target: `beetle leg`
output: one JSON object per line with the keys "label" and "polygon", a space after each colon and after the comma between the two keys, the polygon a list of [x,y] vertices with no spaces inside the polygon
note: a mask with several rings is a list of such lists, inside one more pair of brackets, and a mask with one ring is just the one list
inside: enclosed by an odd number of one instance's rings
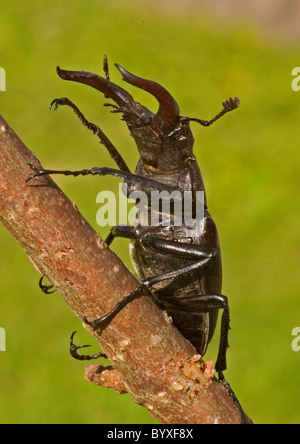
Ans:
{"label": "beetle leg", "polygon": [[[160,249],[160,251],[176,253],[182,257],[182,254],[185,254],[187,258],[193,259],[202,257],[202,259],[178,270],[173,271],[165,274],[151,277],[142,280],[142,284],[134,291],[125,297],[111,310],[100,318],[93,321],[88,321],[86,318],[84,319],[87,324],[92,326],[96,329],[104,329],[110,322],[127,304],[140,297],[145,290],[149,289],[154,285],[164,280],[168,280],[173,279],[181,275],[189,273],[203,266],[215,256],[216,250],[208,247],[198,245],[180,244],[175,242],[159,239],[152,238],[152,242],[154,245],[154,241],[158,241],[158,245],[156,245],[156,249]],[[107,239],[110,245],[115,236],[134,237],[132,227],[127,226],[123,227],[118,226],[113,228]],[[148,237],[147,242],[148,248],[151,241]],[[150,290],[148,295],[151,295]]]}
{"label": "beetle leg", "polygon": [[44,285],[42,282],[44,278],[44,274],[40,279],[39,282],[39,286],[42,292],[46,294],[51,294],[55,292],[56,290],[57,289],[51,290],[55,287],[52,285]]}
{"label": "beetle leg", "polygon": [[[147,289],[146,285],[142,284],[138,288],[118,302],[114,308],[101,317],[93,321],[89,321],[85,316],[84,322],[91,326],[95,329],[99,329],[103,330],[120,311],[129,303],[142,296],[142,295]],[[151,293],[148,294],[151,295]]]}
{"label": "beetle leg", "polygon": [[240,413],[241,419],[241,424],[253,424],[251,420],[248,418],[243,410],[241,405],[236,396],[230,385],[225,378],[222,372],[219,372],[219,379],[222,384],[226,389],[227,390],[229,395],[232,399],[234,403],[238,409]]}
{"label": "beetle leg", "polygon": [[174,271],[160,275],[147,278],[141,280],[142,284],[138,288],[118,302],[114,308],[100,318],[93,321],[89,321],[84,317],[84,321],[95,329],[104,329],[119,312],[129,303],[140,297],[148,290],[149,297],[151,295],[150,288],[154,285],[164,280],[171,280],[181,275],[186,274],[204,266],[207,262],[211,260],[211,257],[206,257],[206,258],[196,262],[190,265]]}
{"label": "beetle leg", "polygon": [[76,331],[74,331],[71,336],[70,339],[70,353],[72,357],[78,360],[82,360],[80,361],[87,360],[97,359],[101,357],[108,359],[107,358],[107,356],[105,354],[101,352],[97,354],[89,355],[79,355],[77,352],[77,350],[83,348],[90,347],[90,345],[86,345],[76,346],[73,342],[74,335],[76,334]]}
{"label": "beetle leg", "polygon": [[116,237],[128,238],[130,239],[134,238],[134,227],[130,226],[123,225],[119,225],[112,228],[109,234],[105,240],[105,243],[109,246],[115,238]]}
{"label": "beetle leg", "polygon": [[[172,299],[172,306],[183,311],[203,312],[212,309],[223,309],[220,343],[216,367],[217,372],[221,372],[226,369],[226,353],[228,346],[229,316],[229,309],[227,297],[222,295],[196,295],[198,296],[185,297],[178,299]],[[152,249],[157,252],[165,254],[170,254],[183,258],[193,260],[203,258],[200,262],[203,265],[216,255],[216,249],[202,245],[192,244],[186,244],[154,237],[147,234],[140,240],[143,246]],[[199,268],[199,262],[195,262],[188,267],[190,271]],[[185,269],[174,271],[174,278],[183,273]]]}
{"label": "beetle leg", "polygon": [[65,170],[54,170],[39,168],[29,163],[30,168],[35,172],[25,181],[28,182],[36,177],[39,177],[47,175],[57,174],[76,177],[82,175],[82,176],[91,175],[95,176],[96,175],[102,176],[109,175],[121,178],[122,179],[130,184],[132,181],[135,185],[137,184],[150,187],[154,190],[171,192],[174,191],[183,191],[176,186],[165,184],[152,179],[147,177],[141,176],[128,172],[106,167],[95,167],[91,169],[87,169],[75,171]]}
{"label": "beetle leg", "polygon": [[[241,423],[247,423],[247,419],[243,410],[235,394],[223,375],[223,371],[225,371],[227,366],[226,361],[226,352],[229,347],[228,340],[228,333],[230,329],[229,323],[230,319],[228,300],[226,296],[222,295],[197,295],[199,296],[186,297],[174,300],[174,297],[172,300],[172,309],[180,311],[191,311],[194,313],[198,311],[201,312],[208,311],[212,309],[223,309],[223,313],[221,323],[221,329],[220,342],[217,360],[215,368],[218,373],[219,379],[228,392],[233,401],[239,410],[241,417]],[[167,301],[167,298],[162,298],[166,301]]]}
{"label": "beetle leg", "polygon": [[141,242],[144,247],[149,248],[159,253],[166,254],[172,254],[172,256],[177,256],[183,259],[188,259],[195,260],[201,258],[213,258],[216,254],[216,249],[208,246],[196,244],[187,244],[174,241],[166,239],[159,238],[146,234],[141,238]]}
{"label": "beetle leg", "polygon": [[[216,371],[220,374],[220,379],[224,378],[222,372],[226,370],[227,366],[226,361],[226,353],[229,346],[228,343],[228,333],[230,329],[229,321],[230,321],[228,300],[226,296],[217,294],[213,295],[200,295],[176,299],[172,298],[172,308],[179,311],[204,312],[213,309],[223,309],[221,324],[221,330],[219,348],[217,360],[215,365]],[[168,298],[161,298],[167,302]]]}
{"label": "beetle leg", "polygon": [[64,98],[55,99],[50,103],[50,110],[54,106],[54,111],[60,106],[66,105],[72,108],[74,112],[78,117],[84,126],[95,134],[96,134],[100,141],[100,143],[104,145],[113,159],[121,170],[129,172],[130,171],[127,165],[115,147],[103,132],[98,126],[88,121],[84,116],[77,106],[67,98],[63,97]]}

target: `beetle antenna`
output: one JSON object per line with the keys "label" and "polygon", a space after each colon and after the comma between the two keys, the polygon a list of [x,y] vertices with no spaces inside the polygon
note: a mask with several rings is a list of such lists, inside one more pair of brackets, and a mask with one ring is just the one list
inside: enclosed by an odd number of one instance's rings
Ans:
{"label": "beetle antenna", "polygon": [[108,81],[110,81],[110,79],[108,63],[107,55],[105,54],[104,53],[103,62],[103,69],[105,73],[106,79]]}
{"label": "beetle antenna", "polygon": [[240,101],[238,97],[234,97],[224,101],[222,105],[223,105],[223,110],[212,119],[208,121],[206,120],[194,118],[185,117],[184,120],[187,121],[193,121],[198,123],[202,125],[203,126],[209,126],[219,119],[227,113],[239,107],[240,103]]}

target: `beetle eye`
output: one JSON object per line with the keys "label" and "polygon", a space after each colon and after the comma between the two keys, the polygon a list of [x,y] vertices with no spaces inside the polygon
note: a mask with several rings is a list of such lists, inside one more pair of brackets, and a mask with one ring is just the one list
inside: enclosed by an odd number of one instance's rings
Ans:
{"label": "beetle eye", "polygon": [[177,137],[176,138],[175,143],[177,147],[182,148],[186,146],[187,144],[187,140],[186,136],[182,135],[181,135]]}

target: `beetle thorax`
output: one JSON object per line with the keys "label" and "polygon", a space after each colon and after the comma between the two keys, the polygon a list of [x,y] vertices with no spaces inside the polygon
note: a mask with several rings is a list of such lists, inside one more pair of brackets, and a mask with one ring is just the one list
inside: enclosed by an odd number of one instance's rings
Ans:
{"label": "beetle thorax", "polygon": [[183,168],[187,159],[193,155],[193,147],[194,139],[188,123],[183,118],[179,118],[178,123],[175,127],[168,129],[167,133],[160,128],[157,128],[149,122],[149,124],[145,126],[129,126],[132,135],[136,143],[140,156],[141,160],[146,167],[153,171],[165,172]]}

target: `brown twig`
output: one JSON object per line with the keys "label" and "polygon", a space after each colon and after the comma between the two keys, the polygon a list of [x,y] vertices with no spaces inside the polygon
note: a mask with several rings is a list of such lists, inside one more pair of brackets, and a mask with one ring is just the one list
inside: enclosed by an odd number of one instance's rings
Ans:
{"label": "brown twig", "polygon": [[[21,245],[37,269],[53,283],[75,314],[81,319],[94,320],[110,310],[120,300],[138,287],[138,282],[118,258],[106,245],[50,177],[37,178],[28,183],[24,181],[32,174],[27,162],[40,166],[32,152],[28,150],[0,115],[0,220]],[[173,326],[169,318],[145,295],[130,304],[118,314],[102,333],[86,327],[98,341],[114,367],[111,374],[107,368],[100,376],[96,366],[89,367],[87,378],[105,386],[113,387],[120,392],[128,391],[136,402],[146,407],[155,418],[162,423],[176,424],[216,423],[241,423],[240,413],[225,387],[214,378],[212,368],[201,361],[194,348]]]}

